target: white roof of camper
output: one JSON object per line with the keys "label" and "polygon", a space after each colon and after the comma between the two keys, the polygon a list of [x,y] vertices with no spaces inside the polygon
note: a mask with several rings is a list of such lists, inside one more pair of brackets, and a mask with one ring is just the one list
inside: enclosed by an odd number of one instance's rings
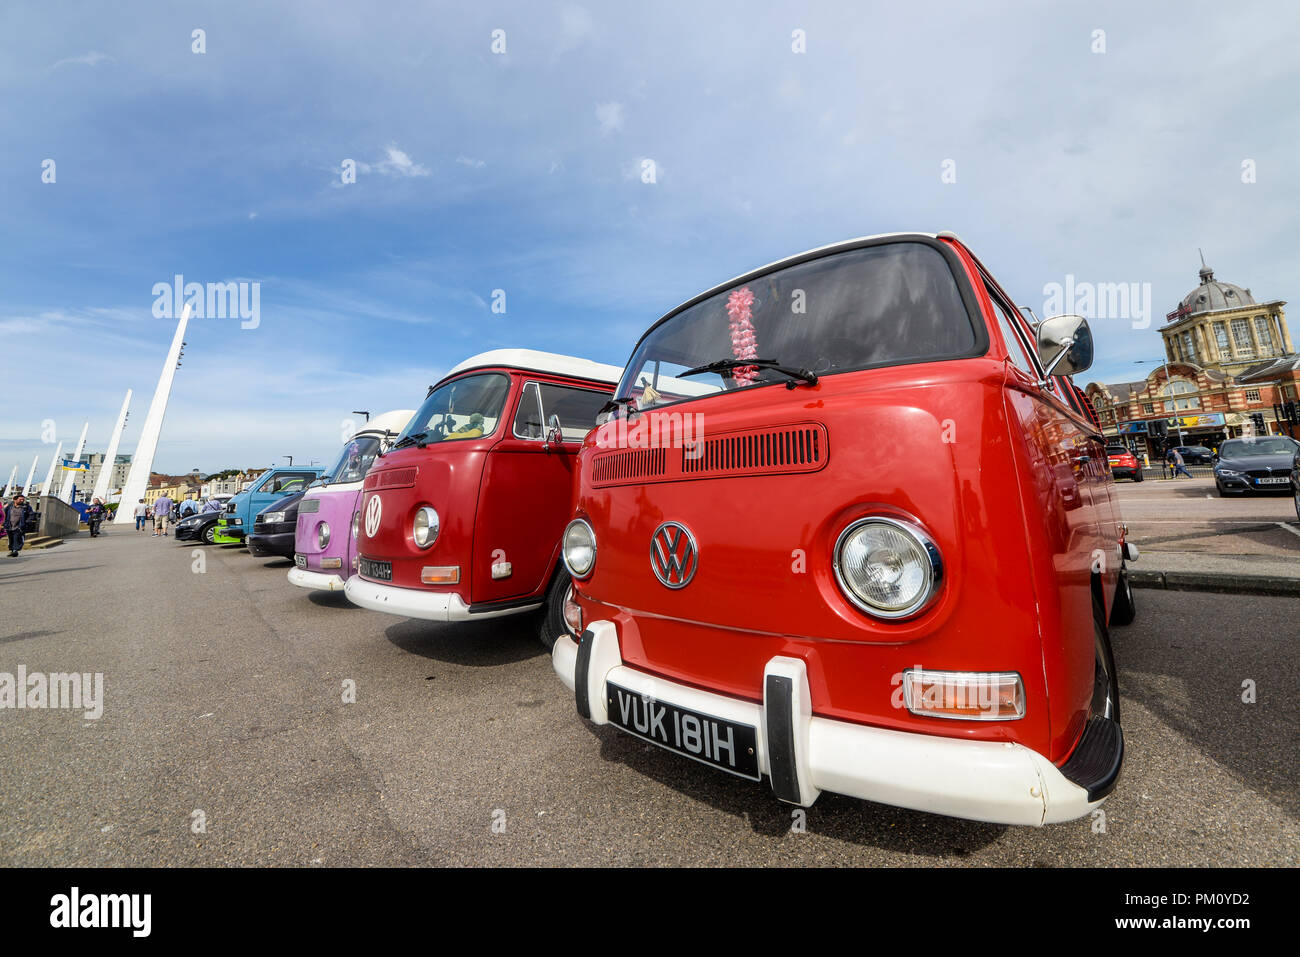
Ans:
{"label": "white roof of camper", "polygon": [[414,415],[416,410],[402,409],[387,412],[373,416],[354,433],[353,438],[368,433],[379,433],[390,432],[394,434],[400,433]]}
{"label": "white roof of camper", "polygon": [[482,353],[462,361],[447,373],[443,379],[470,369],[488,367],[502,367],[529,370],[616,384],[621,378],[623,370],[618,367],[582,358],[527,349],[499,349]]}

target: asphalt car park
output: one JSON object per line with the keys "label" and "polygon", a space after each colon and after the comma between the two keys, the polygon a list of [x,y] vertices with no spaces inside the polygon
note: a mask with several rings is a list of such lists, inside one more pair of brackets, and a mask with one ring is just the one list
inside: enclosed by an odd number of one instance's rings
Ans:
{"label": "asphalt car park", "polygon": [[80,539],[0,566],[7,611],[0,637],[0,670],[100,672],[104,675],[103,717],[55,709],[0,712],[0,862],[10,865],[416,865],[696,864],[705,865],[1294,865],[1300,862],[1300,774],[1293,758],[1300,708],[1291,692],[1300,679],[1296,599],[1141,591],[1137,623],[1113,631],[1128,752],[1119,785],[1098,816],[1040,829],[998,826],[929,815],[827,794],[803,814],[774,800],[768,787],[702,768],[609,727],[595,728],[577,719],[572,698],[557,681],[530,618],[445,626],[366,611],[337,596],[309,593],[286,582],[287,561],[259,561],[237,546],[202,548],[113,528],[102,540]]}

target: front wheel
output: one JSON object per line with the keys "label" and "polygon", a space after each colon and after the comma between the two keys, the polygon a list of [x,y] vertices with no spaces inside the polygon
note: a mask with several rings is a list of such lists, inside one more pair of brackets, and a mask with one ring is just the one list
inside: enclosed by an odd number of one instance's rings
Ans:
{"label": "front wheel", "polygon": [[539,631],[539,639],[548,652],[552,650],[558,637],[570,634],[569,629],[564,619],[564,609],[565,603],[571,592],[572,580],[567,570],[562,566],[557,572],[548,588]]}
{"label": "front wheel", "polygon": [[1113,655],[1106,630],[1102,623],[1100,609],[1096,609],[1094,616],[1094,646],[1095,654],[1094,687],[1091,705],[1091,715],[1107,718],[1119,724],[1120,718],[1119,692]]}
{"label": "front wheel", "polygon": [[210,523],[204,530],[202,534],[202,540],[205,544],[210,545],[214,544],[216,523]]}
{"label": "front wheel", "polygon": [[1134,482],[1141,482],[1145,479],[1143,473],[1139,471],[1133,477]]}

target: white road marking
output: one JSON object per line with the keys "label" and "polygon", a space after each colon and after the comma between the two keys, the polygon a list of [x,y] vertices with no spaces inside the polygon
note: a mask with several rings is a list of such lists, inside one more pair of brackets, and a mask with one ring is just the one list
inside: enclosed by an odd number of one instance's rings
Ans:
{"label": "white road marking", "polygon": [[1277,522],[1278,526],[1287,530],[1300,537],[1300,530],[1287,523]]}

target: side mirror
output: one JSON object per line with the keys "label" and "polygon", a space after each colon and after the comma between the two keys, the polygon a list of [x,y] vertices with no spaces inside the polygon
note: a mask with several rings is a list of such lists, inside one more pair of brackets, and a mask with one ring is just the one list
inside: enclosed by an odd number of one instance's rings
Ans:
{"label": "side mirror", "polygon": [[1040,361],[1044,368],[1044,378],[1054,375],[1070,376],[1088,369],[1093,364],[1094,348],[1090,328],[1086,319],[1077,315],[1060,315],[1043,320],[1037,328],[1037,348]]}
{"label": "side mirror", "polygon": [[549,451],[552,443],[560,444],[563,440],[562,427],[558,415],[553,413],[548,419],[546,427],[546,435],[543,448]]}

